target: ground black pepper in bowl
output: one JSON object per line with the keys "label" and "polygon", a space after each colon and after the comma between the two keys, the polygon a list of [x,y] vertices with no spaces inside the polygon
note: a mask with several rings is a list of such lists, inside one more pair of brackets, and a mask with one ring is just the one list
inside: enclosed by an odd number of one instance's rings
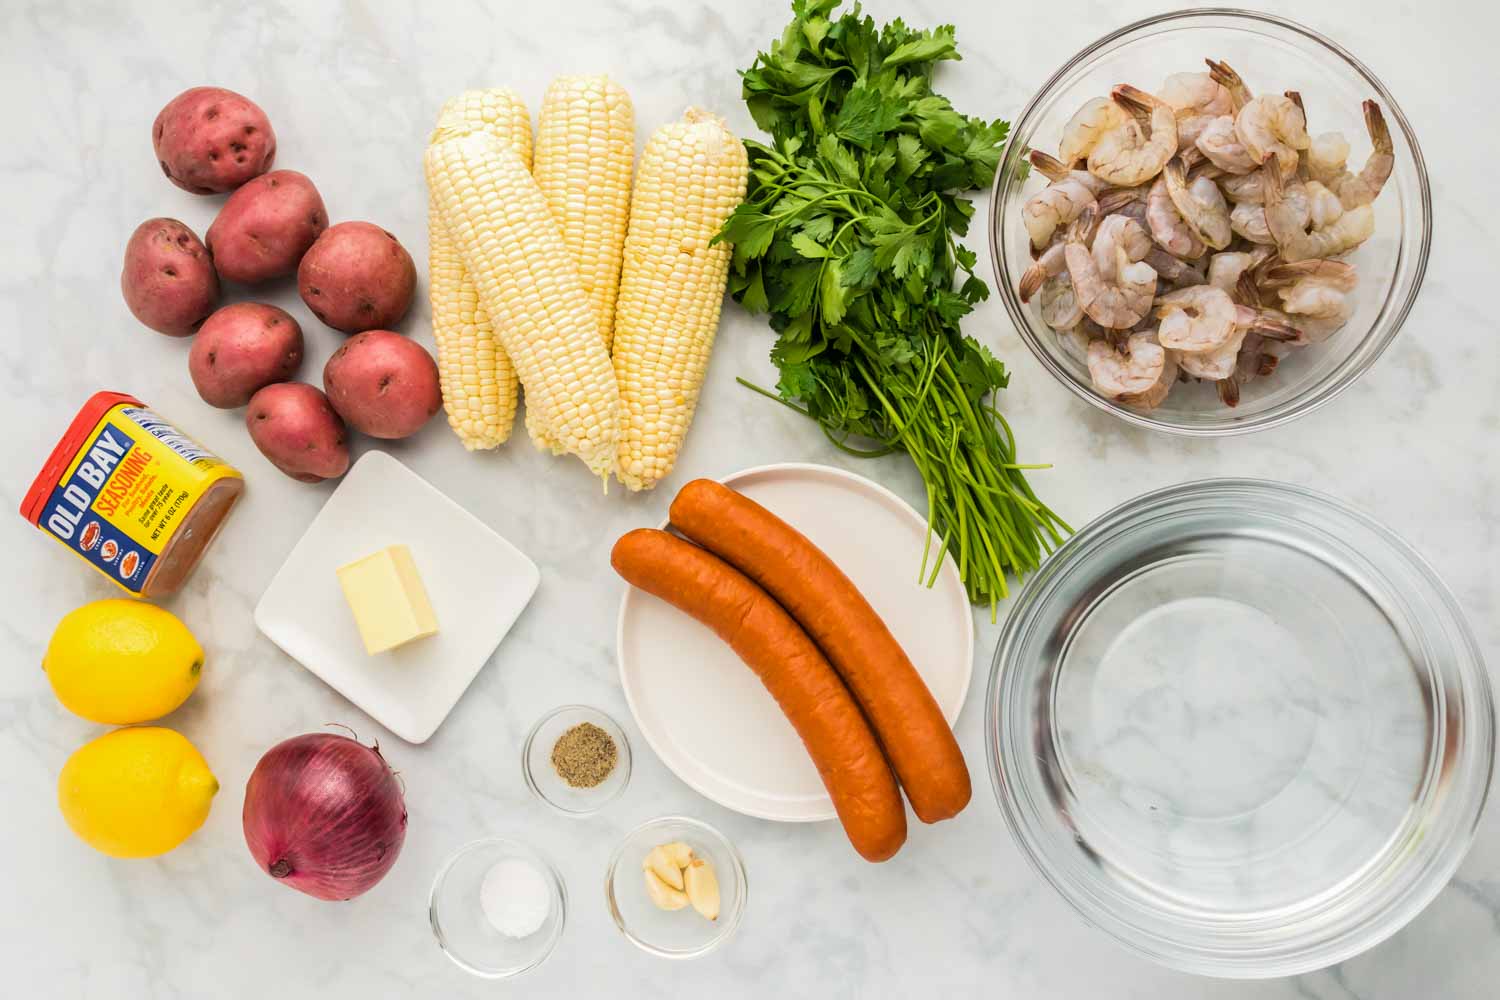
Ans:
{"label": "ground black pepper in bowl", "polygon": [[583,722],[568,729],[558,738],[551,752],[551,763],[561,778],[570,786],[576,788],[592,788],[606,780],[615,768],[618,757],[616,744],[609,734],[593,723]]}

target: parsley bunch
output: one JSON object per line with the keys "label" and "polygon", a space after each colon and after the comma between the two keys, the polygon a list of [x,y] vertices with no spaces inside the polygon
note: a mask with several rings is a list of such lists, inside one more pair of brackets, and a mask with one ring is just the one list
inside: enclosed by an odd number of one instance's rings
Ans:
{"label": "parsley bunch", "polygon": [[746,141],[751,169],[747,199],[729,218],[718,238],[734,243],[730,293],[749,310],[770,313],[780,401],[819,422],[832,442],[851,455],[876,456],[903,450],[916,465],[926,485],[930,529],[944,540],[934,560],[929,539],[920,574],[931,585],[947,550],[952,550],[972,601],[992,608],[1007,594],[1006,572],[1025,573],[1070,529],[1033,494],[1022,470],[1046,467],[1017,465],[1015,437],[993,400],[1009,379],[1005,368],[984,346],[960,332],[959,322],[989,290],[974,272],[976,257],[955,238],[965,236],[974,208],[960,193],[991,183],[1009,125],[960,115],[931,85],[935,63],[959,59],[952,25],[916,32],[897,20],[879,28],[858,6],[834,19],[839,0],[793,0],[793,22],[743,75],[743,96],[756,123],[772,137],[768,143]]}

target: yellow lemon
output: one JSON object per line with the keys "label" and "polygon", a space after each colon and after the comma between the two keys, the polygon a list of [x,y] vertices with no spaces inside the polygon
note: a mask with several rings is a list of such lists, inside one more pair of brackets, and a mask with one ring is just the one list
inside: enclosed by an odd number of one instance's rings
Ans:
{"label": "yellow lemon", "polygon": [[116,726],[155,720],[180,707],[196,687],[204,661],[204,650],[184,624],[171,613],[148,603],[123,599],[105,599],[85,605],[66,615],[57,627],[44,654],[43,665],[56,696],[65,708],[90,721]]}
{"label": "yellow lemon", "polygon": [[157,727],[117,729],[82,746],[68,760],[58,780],[59,806],[68,824],[81,839],[100,852],[115,857],[151,857],[175,848],[204,823],[219,785],[200,753],[188,740],[173,730]]}

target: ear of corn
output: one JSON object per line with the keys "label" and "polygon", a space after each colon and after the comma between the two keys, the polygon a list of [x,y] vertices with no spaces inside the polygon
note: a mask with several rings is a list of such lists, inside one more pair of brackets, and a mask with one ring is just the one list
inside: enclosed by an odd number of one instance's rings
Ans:
{"label": "ear of corn", "polygon": [[609,351],[631,192],[631,170],[634,157],[634,118],[632,102],[624,89],[606,76],[565,76],[553,81],[546,92],[540,113],[533,174],[561,231],[565,247],[576,262],[603,343]]}
{"label": "ear of corn", "polygon": [[494,332],[511,359],[525,389],[528,409],[533,407],[560,449],[578,456],[595,473],[606,477],[614,465],[618,442],[619,395],[616,380],[576,268],[568,254],[539,187],[518,154],[491,134],[475,133],[429,145],[425,158],[427,179],[443,223],[460,252],[477,289],[480,304],[494,322]]}
{"label": "ear of corn", "polygon": [[[516,377],[514,367],[496,337],[489,315],[485,312],[458,249],[441,220],[433,193],[429,195],[429,293],[444,407],[451,427],[467,449],[490,449],[506,441],[511,433],[516,405]],[[532,139],[529,113],[519,96],[507,89],[466,91],[444,104],[430,141],[434,143],[475,132],[488,134],[506,142],[529,167],[532,156]]]}
{"label": "ear of corn", "polygon": [[617,475],[630,490],[649,489],[671,472],[695,409],[719,320],[732,248],[726,243],[709,244],[745,194],[748,168],[745,148],[718,116],[690,108],[679,121],[661,127],[648,141],[638,164],[614,323],[614,367],[622,398]]}
{"label": "ear of corn", "polygon": [[[634,145],[634,108],[626,91],[605,75],[558,77],[547,89],[540,112],[533,174],[560,229],[568,253],[575,262],[607,352],[611,345],[614,313],[628,213]],[[526,410],[526,427],[536,446],[557,452],[560,447],[533,407]]]}

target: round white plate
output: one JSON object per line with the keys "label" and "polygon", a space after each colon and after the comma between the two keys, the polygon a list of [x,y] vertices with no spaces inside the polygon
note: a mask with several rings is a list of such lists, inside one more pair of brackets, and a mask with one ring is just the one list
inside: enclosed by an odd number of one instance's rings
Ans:
{"label": "round white plate", "polygon": [[[694,790],[725,807],[750,816],[790,823],[835,819],[833,806],[801,741],[754,673],[708,628],[655,597],[630,586],[621,602],[616,646],[625,698],[643,735],[664,763]],[[972,673],[973,627],[970,605],[953,559],[948,557],[932,589],[917,581],[927,529],[924,519],[892,492],[862,477],[835,468],[808,464],[778,464],[740,471],[722,480],[790,523],[824,551],[848,575],[891,629],[952,724],[963,706]]]}

